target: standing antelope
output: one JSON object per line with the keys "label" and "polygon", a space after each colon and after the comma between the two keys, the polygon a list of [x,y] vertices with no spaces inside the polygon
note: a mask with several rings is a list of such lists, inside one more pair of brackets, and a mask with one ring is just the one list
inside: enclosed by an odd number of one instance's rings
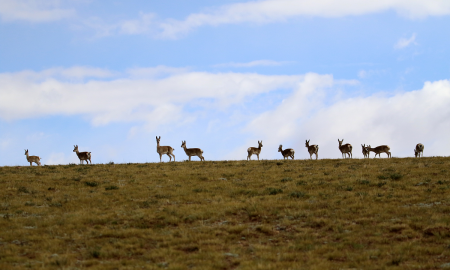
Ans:
{"label": "standing antelope", "polygon": [[257,155],[258,161],[259,159],[259,155],[261,152],[261,148],[263,147],[262,142],[263,141],[259,142],[258,140],[258,145],[260,145],[256,148],[257,147],[250,147],[247,149],[248,155],[247,160],[251,160],[251,156],[254,154]]}
{"label": "standing antelope", "polygon": [[187,148],[186,145],[186,141],[182,141],[182,143],[181,147],[184,148],[185,153],[189,156],[189,161],[191,161],[191,156],[197,156],[199,157],[201,161],[203,161],[205,160],[202,154],[203,154],[203,150],[202,150],[198,148]]}
{"label": "standing antelope", "polygon": [[308,151],[310,155],[310,159],[312,159],[312,155],[315,154],[316,156],[316,161],[318,158],[318,154],[319,146],[317,145],[311,145],[310,147],[309,142],[311,140],[306,140],[305,147],[309,148],[308,149]]}
{"label": "standing antelope", "polygon": [[342,144],[344,140],[344,139],[340,141],[338,138],[339,146],[339,148],[342,154],[343,159],[344,158],[348,157],[344,154],[347,154],[349,158],[351,157],[352,159],[352,146],[351,144],[347,144],[343,145]]}
{"label": "standing antelope", "polygon": [[294,150],[290,148],[288,149],[282,150],[282,145],[280,145],[278,149],[278,152],[281,152],[284,158],[285,159],[291,157],[293,160],[294,158],[295,151]]}
{"label": "standing antelope", "polygon": [[160,158],[160,162],[162,162],[162,155],[167,154],[169,157],[171,162],[172,155],[175,163],[175,156],[173,153],[174,149],[172,147],[168,146],[160,146],[160,142],[161,136],[156,136],[157,146],[157,153],[159,154]]}
{"label": "standing antelope", "polygon": [[424,145],[420,143],[418,145],[417,143],[415,150],[414,148],[415,157],[418,158],[416,157],[421,157],[421,152],[422,154],[422,158],[423,156]]}
{"label": "standing antelope", "polygon": [[42,159],[38,156],[29,156],[28,153],[28,148],[27,150],[26,148],[25,153],[27,160],[30,164],[30,166],[32,166],[32,162],[34,162],[39,166],[41,166],[40,159]]}
{"label": "standing antelope", "polygon": [[364,156],[365,159],[366,157],[369,158],[370,153],[371,152],[367,150],[365,144],[363,144],[365,145],[361,144],[362,148],[362,152]]}
{"label": "standing antelope", "polygon": [[386,145],[382,145],[375,148],[371,148],[371,147],[369,144],[366,148],[369,152],[371,151],[375,153],[375,159],[376,155],[380,155],[378,156],[381,157],[380,153],[386,153],[388,156],[388,158],[392,158],[391,157],[390,147]]}
{"label": "standing antelope", "polygon": [[80,164],[83,164],[83,160],[85,160],[88,165],[90,160],[91,165],[92,164],[91,157],[91,152],[79,152],[78,149],[78,145],[74,145],[74,149],[73,152],[76,152],[77,155],[80,160]]}

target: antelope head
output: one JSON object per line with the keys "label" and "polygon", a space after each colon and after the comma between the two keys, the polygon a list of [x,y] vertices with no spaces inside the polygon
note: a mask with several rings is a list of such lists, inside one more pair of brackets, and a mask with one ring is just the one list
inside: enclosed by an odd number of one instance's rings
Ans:
{"label": "antelope head", "polygon": [[282,152],[282,145],[280,145],[278,149],[278,152]]}
{"label": "antelope head", "polygon": [[78,150],[78,145],[74,145],[74,149],[73,152],[77,152]]}

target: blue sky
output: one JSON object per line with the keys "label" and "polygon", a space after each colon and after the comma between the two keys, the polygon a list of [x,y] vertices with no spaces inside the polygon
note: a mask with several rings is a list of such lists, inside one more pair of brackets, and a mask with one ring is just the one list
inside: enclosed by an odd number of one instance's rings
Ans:
{"label": "blue sky", "polygon": [[72,146],[78,144],[81,151],[91,151],[94,163],[158,162],[155,136],[162,136],[161,144],[175,147],[176,160],[185,160],[186,156],[180,145],[186,139],[188,147],[202,147],[206,160],[245,159],[247,148],[263,140],[262,159],[279,159],[278,145],[296,150],[296,158],[310,158],[304,145],[306,138],[319,145],[319,158],[340,158],[337,138],[353,145],[354,157],[363,157],[360,144],[390,145],[393,157],[413,156],[413,147],[419,142],[425,145],[425,156],[448,156],[450,145],[447,138],[450,131],[450,25],[450,2],[445,0],[411,1],[404,0],[370,1],[351,0],[335,1],[324,0],[204,1],[178,1],[0,0],[0,154],[0,166],[27,165],[23,149],[29,149],[31,155],[40,155],[44,164],[79,163]]}

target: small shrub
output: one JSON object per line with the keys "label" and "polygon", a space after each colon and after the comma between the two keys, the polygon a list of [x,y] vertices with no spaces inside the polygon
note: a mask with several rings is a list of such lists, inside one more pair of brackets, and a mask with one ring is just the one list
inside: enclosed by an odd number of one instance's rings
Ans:
{"label": "small shrub", "polygon": [[29,190],[25,187],[19,187],[18,190],[18,192],[26,193],[30,193]]}
{"label": "small shrub", "polygon": [[400,180],[403,176],[401,174],[397,173],[393,173],[388,176],[393,180]]}
{"label": "small shrub", "polygon": [[96,250],[92,250],[90,253],[90,255],[94,258],[100,258],[100,256],[101,254],[99,249],[94,249]]}
{"label": "small shrub", "polygon": [[280,181],[283,182],[287,182],[292,181],[292,178],[291,177],[288,177],[284,178]]}
{"label": "small shrub", "polygon": [[114,165],[114,163],[115,162],[111,161],[107,164],[110,165]]}
{"label": "small shrub", "polygon": [[347,191],[352,191],[353,189],[353,187],[352,186],[348,186],[344,189]]}
{"label": "small shrub", "polygon": [[86,181],[85,184],[87,186],[94,187],[96,187],[100,184],[97,182],[90,182]]}
{"label": "small shrub", "polygon": [[302,198],[308,196],[305,193],[298,191],[294,192],[291,192],[289,195],[290,198]]}
{"label": "small shrub", "polygon": [[378,175],[377,178],[381,180],[385,180],[389,178],[388,177],[384,175]]}
{"label": "small shrub", "polygon": [[385,183],[387,182],[378,182],[377,185],[377,187],[381,187],[387,184]]}
{"label": "small shrub", "polygon": [[361,180],[360,179],[359,184],[365,185],[369,185],[370,183],[370,181],[366,180]]}
{"label": "small shrub", "polygon": [[305,181],[300,181],[296,182],[296,185],[305,185],[308,183]]}
{"label": "small shrub", "polygon": [[268,188],[266,189],[269,195],[276,195],[283,192],[283,190],[281,189],[272,188]]}
{"label": "small shrub", "polygon": [[106,191],[111,190],[115,190],[119,189],[119,187],[114,185],[110,185],[112,186],[105,187],[105,189]]}

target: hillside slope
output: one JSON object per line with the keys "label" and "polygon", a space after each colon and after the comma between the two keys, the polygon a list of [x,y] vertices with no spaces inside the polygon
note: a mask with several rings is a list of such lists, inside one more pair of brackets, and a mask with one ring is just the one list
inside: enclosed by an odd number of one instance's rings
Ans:
{"label": "hillside slope", "polygon": [[450,184],[449,173],[450,158],[327,160],[289,160],[186,162],[139,164],[69,165],[34,167],[0,167],[0,269],[15,268],[78,269],[86,268],[97,269],[236,269],[325,269],[358,268],[366,269],[407,268],[435,269],[450,262]]}

